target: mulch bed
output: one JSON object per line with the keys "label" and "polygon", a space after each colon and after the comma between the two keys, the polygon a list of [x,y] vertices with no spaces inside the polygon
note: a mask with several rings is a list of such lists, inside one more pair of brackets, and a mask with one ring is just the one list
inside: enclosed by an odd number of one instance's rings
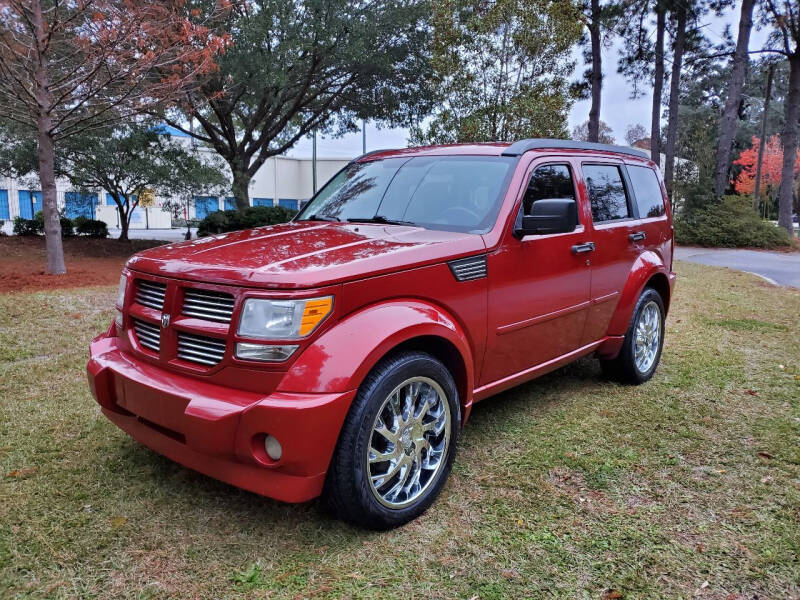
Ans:
{"label": "mulch bed", "polygon": [[136,240],[125,242],[107,239],[69,238],[63,240],[67,273],[63,275],[45,275],[45,238],[39,237],[1,236],[0,241],[0,293],[27,292],[31,291],[95,286],[112,285],[118,283],[121,270],[128,258],[139,251],[166,243],[147,240]]}

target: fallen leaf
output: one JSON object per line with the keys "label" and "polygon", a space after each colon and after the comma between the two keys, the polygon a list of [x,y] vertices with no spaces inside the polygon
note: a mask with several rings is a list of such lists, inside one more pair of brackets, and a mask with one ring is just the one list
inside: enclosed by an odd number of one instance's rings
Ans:
{"label": "fallen leaf", "polygon": [[30,467],[26,468],[20,469],[15,469],[7,473],[5,477],[13,477],[18,478],[25,477],[32,474],[36,472],[37,469],[34,467]]}
{"label": "fallen leaf", "polygon": [[501,572],[502,577],[509,580],[513,579],[517,580],[521,579],[521,575],[515,570],[511,569],[506,569]]}
{"label": "fallen leaf", "polygon": [[766,459],[771,459],[775,457],[770,453],[765,451],[764,451],[760,451],[757,453],[759,457]]}
{"label": "fallen leaf", "polygon": [[123,526],[128,522],[128,518],[123,516],[116,516],[118,517],[113,517],[111,520],[111,524],[113,528],[119,528]]}
{"label": "fallen leaf", "polygon": [[746,393],[752,396],[758,396],[758,392],[754,390],[749,389],[744,391],[746,392]]}
{"label": "fallen leaf", "polygon": [[699,543],[695,546],[695,550],[699,553],[703,553],[705,551],[705,547],[703,544],[699,544]]}
{"label": "fallen leaf", "polygon": [[623,598],[623,594],[619,591],[614,589],[609,589],[604,592],[602,596],[602,600],[618,600]]}
{"label": "fallen leaf", "polygon": [[701,584],[700,589],[704,589],[708,587],[709,586],[709,582],[707,580],[702,583],[704,584]]}

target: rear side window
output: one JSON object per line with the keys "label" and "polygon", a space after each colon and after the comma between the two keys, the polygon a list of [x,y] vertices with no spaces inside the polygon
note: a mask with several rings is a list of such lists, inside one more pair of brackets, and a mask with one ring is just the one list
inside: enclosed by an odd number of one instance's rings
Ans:
{"label": "rear side window", "polygon": [[587,186],[591,204],[592,215],[594,223],[628,218],[631,216],[621,172],[617,165],[584,165],[582,169]]}
{"label": "rear side window", "polygon": [[661,187],[655,172],[650,167],[636,166],[627,166],[628,173],[636,200],[639,218],[657,217],[665,214],[665,210]]}
{"label": "rear side window", "polygon": [[537,168],[532,175],[524,196],[523,203],[524,215],[531,215],[533,204],[537,201],[547,199],[571,199],[576,200],[575,190],[570,169],[567,165],[545,165]]}

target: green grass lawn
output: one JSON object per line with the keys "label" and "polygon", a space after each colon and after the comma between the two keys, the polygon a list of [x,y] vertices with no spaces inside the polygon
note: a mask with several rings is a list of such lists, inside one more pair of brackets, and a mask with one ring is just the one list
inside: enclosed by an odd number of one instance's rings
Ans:
{"label": "green grass lawn", "polygon": [[681,262],[661,367],[651,383],[630,388],[602,380],[596,361],[585,360],[477,405],[461,439],[454,472],[440,499],[426,515],[410,525],[385,534],[357,530],[322,515],[313,504],[285,505],[247,493],[184,469],[140,446],[102,417],[88,391],[84,372],[88,339],[108,326],[115,290],[109,288],[0,296],[0,597],[67,598],[296,598],[314,597],[483,598],[800,598],[800,292],[771,287],[753,276]]}

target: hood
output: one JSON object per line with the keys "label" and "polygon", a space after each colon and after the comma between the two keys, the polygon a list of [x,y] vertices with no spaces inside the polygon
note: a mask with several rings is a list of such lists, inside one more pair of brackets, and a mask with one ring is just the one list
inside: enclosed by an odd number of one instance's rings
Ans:
{"label": "hood", "polygon": [[226,284],[281,288],[310,288],[416,267],[483,251],[485,247],[481,235],[429,230],[417,227],[376,224],[352,224],[302,221],[224,234],[149,249],[132,257],[127,264],[130,269],[168,277]]}

